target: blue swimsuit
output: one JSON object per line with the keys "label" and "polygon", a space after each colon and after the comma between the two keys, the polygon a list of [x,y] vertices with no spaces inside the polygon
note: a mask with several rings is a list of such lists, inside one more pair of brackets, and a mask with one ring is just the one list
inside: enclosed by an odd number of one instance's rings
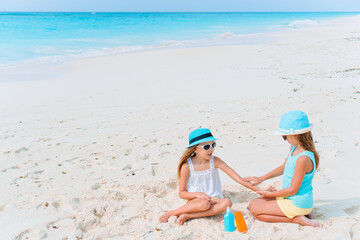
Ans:
{"label": "blue swimsuit", "polygon": [[313,191],[312,182],[316,167],[315,158],[313,152],[305,151],[293,157],[292,155],[297,146],[293,146],[290,153],[286,163],[282,179],[282,189],[290,187],[291,183],[294,173],[296,163],[298,158],[303,155],[308,156],[311,160],[313,164],[313,169],[310,173],[306,173],[302,183],[299,190],[296,195],[290,196],[285,198],[289,199],[296,207],[303,208],[313,208]]}

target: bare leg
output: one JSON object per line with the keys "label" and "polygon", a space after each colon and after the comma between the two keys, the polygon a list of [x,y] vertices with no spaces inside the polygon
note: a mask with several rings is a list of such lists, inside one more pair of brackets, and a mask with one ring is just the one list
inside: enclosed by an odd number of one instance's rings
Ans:
{"label": "bare leg", "polygon": [[171,216],[178,216],[184,213],[188,213],[205,211],[209,209],[211,206],[211,205],[210,201],[197,198],[196,198],[189,201],[184,205],[177,209],[169,211],[162,215],[159,219],[160,222],[168,222],[168,218]]}
{"label": "bare leg", "polygon": [[311,226],[316,227],[320,224],[313,220],[309,219],[304,216],[296,216],[295,218],[291,219],[284,215],[284,214],[279,207],[275,198],[270,198],[272,199],[255,199],[251,201],[249,206],[250,210],[250,211],[255,218],[261,221],[270,222],[275,222],[294,223],[299,224],[305,226]]}
{"label": "bare leg", "polygon": [[228,199],[213,199],[212,202],[211,206],[208,210],[204,211],[195,212],[189,213],[185,213],[183,214],[178,218],[177,222],[179,225],[183,225],[183,223],[189,219],[194,218],[200,217],[213,216],[218,214],[226,210],[227,207],[231,207],[232,205],[231,201]]}

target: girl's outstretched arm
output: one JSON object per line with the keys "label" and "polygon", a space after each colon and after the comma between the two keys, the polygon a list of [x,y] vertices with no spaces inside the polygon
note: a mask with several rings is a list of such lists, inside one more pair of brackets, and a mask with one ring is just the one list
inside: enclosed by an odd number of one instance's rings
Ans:
{"label": "girl's outstretched arm", "polygon": [[286,159],[282,165],[276,168],[264,175],[260,177],[254,177],[256,176],[248,177],[243,178],[244,181],[249,182],[253,185],[257,185],[266,180],[279,176],[283,174],[286,162],[291,151],[291,147],[288,155]]}
{"label": "girl's outstretched arm", "polygon": [[187,183],[190,172],[189,165],[186,163],[184,163],[181,168],[180,172],[179,191],[179,196],[180,198],[190,200],[196,198],[200,198],[206,200],[211,200],[211,197],[204,193],[200,192],[188,192],[187,189]]}
{"label": "girl's outstretched arm", "polygon": [[313,166],[312,162],[310,158],[306,156],[300,156],[297,161],[295,166],[294,175],[293,175],[290,187],[277,191],[271,192],[265,191],[259,190],[261,191],[257,191],[263,198],[284,197],[286,197],[296,195],[300,188],[304,177],[307,172],[311,172],[313,168]]}
{"label": "girl's outstretched arm", "polygon": [[285,164],[284,162],[284,164],[274,169],[268,173],[260,177],[255,177],[255,176],[243,178],[244,181],[249,182],[253,185],[257,185],[266,180],[282,175],[284,170]]}
{"label": "girl's outstretched arm", "polygon": [[223,161],[219,158],[218,157],[214,157],[214,167],[217,168],[218,168],[225,172],[227,175],[240,184],[254,191],[258,191],[261,190],[261,189],[248,182],[244,181],[243,182],[243,178],[239,176],[237,172],[235,171],[230,167]]}

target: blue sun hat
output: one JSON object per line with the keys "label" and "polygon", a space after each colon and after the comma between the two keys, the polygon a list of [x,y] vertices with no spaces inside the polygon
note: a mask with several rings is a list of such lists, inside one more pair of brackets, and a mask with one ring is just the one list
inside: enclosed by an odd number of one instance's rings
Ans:
{"label": "blue sun hat", "polygon": [[282,115],[280,121],[279,127],[275,133],[277,135],[293,135],[300,134],[311,131],[312,127],[313,129],[313,124],[310,124],[309,121],[308,117],[305,112],[301,111],[291,111]]}
{"label": "blue sun hat", "polygon": [[210,130],[206,128],[200,128],[193,130],[189,135],[189,144],[188,148],[203,142],[214,141],[218,139],[214,138]]}

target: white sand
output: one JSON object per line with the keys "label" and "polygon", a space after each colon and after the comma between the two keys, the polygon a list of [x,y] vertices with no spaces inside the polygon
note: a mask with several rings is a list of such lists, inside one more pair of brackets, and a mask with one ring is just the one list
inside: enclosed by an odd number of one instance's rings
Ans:
{"label": "white sand", "polygon": [[[0,219],[1,239],[240,239],[360,239],[360,110],[360,17],[347,21],[334,21],[326,25],[267,35],[275,42],[260,44],[152,51],[85,59],[57,64],[19,66],[0,70],[1,161],[0,166]],[[323,224],[322,228],[303,227],[292,224],[269,224],[255,220],[246,208],[250,200],[259,196],[240,186],[223,174],[224,196],[232,199],[234,211],[241,210],[250,229],[243,237],[240,232],[227,233],[223,231],[222,215],[188,221],[182,226],[176,226],[172,217],[167,224],[159,224],[156,219],[164,211],[180,206],[175,176],[178,159],[187,145],[188,132],[198,127],[208,127],[219,140],[216,153],[242,176],[261,175],[281,164],[290,146],[273,133],[283,112],[296,109],[306,111],[315,126],[313,133],[321,156],[320,167],[314,178],[315,217]],[[281,179],[277,178],[262,185],[274,184],[279,187]],[[12,81],[19,78],[24,81]]]}

